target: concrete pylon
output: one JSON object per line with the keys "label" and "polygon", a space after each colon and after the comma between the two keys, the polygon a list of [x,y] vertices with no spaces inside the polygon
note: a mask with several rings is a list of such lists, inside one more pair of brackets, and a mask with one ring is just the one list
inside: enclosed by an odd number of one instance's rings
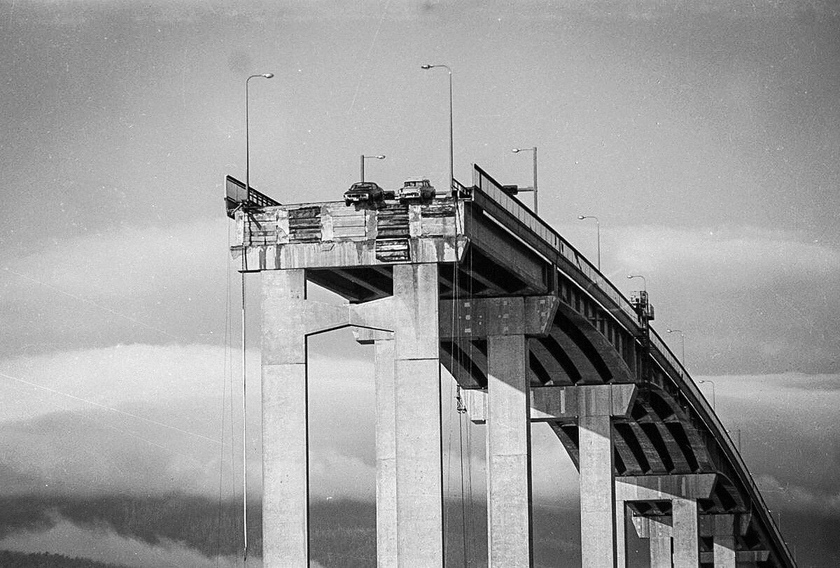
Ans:
{"label": "concrete pylon", "polygon": [[[672,501],[672,521],[670,529],[673,564],[674,568],[697,568],[700,563],[699,538],[699,522],[697,504],[697,499],[710,498],[716,479],[716,474],[684,474],[674,475],[630,476],[616,479],[616,523],[623,527],[627,502],[642,501]],[[618,568],[626,568],[626,536],[622,529],[617,536]],[[657,539],[663,538],[667,534],[667,527],[657,532]],[[657,555],[661,557],[665,548],[663,543],[659,543]],[[656,559],[664,566],[669,566],[665,560]],[[654,543],[651,542],[652,554]]]}
{"label": "concrete pylon", "polygon": [[306,335],[346,324],[348,311],[339,307],[307,300],[304,269],[268,271],[262,274],[262,368],[263,484],[263,559],[265,566],[308,566],[308,419],[306,345]]}
{"label": "concrete pylon", "polygon": [[397,542],[397,513],[396,454],[395,427],[396,423],[396,412],[394,390],[394,348],[393,333],[390,338],[380,338],[375,341],[375,388],[376,410],[376,504],[377,564],[378,568],[394,568],[398,567]]}
{"label": "concrete pylon", "polygon": [[579,394],[578,400],[580,496],[581,516],[581,551],[583,568],[610,568],[616,566],[616,532],[615,495],[612,430],[611,423],[613,416],[626,415],[631,406],[635,391],[635,385],[594,385],[575,387]]}
{"label": "concrete pylon", "polygon": [[443,567],[443,483],[440,390],[438,300],[438,268],[436,264],[408,264],[393,266],[393,299],[392,310],[394,337],[395,468],[396,478],[397,552],[399,566],[410,567],[418,566]]}
{"label": "concrete pylon", "polygon": [[672,556],[673,552],[672,548],[671,527],[658,522],[652,522],[650,525],[650,541],[649,545],[650,555],[650,564],[651,568],[672,568]]}
{"label": "concrete pylon", "polygon": [[712,526],[713,550],[713,562],[715,568],[736,568],[735,516],[731,515],[722,514],[713,516]]}
{"label": "concrete pylon", "polygon": [[488,340],[487,461],[488,519],[488,565],[492,568],[526,568],[532,565],[530,420],[530,406],[527,340],[523,334],[490,336]]}

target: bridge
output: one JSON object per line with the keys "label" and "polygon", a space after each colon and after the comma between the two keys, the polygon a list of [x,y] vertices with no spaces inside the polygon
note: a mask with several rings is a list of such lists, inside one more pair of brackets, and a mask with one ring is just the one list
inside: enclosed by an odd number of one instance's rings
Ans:
{"label": "bridge", "polygon": [[[579,470],[582,565],[587,568],[625,567],[627,563],[625,520],[629,517],[638,536],[649,540],[651,567],[794,567],[795,563],[732,439],[680,362],[650,325],[654,313],[643,291],[629,300],[569,243],[476,165],[471,187],[453,180],[453,194],[426,202],[385,202],[347,206],[342,201],[281,205],[264,200],[228,211],[236,219],[238,240],[232,248],[244,271],[262,273],[263,555],[265,566],[308,566],[308,454],[306,337],[350,325],[359,342],[375,345],[377,558],[379,566],[443,566],[443,479],[440,394],[441,364],[458,381],[470,420],[486,424],[488,566],[497,567],[532,566],[530,422],[547,422]],[[314,283],[348,300],[337,306],[307,298],[306,283]]]}

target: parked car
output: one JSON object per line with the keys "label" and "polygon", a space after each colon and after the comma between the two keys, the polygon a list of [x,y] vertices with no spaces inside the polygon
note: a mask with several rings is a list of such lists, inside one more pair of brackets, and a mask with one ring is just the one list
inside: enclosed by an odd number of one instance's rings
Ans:
{"label": "parked car", "polygon": [[422,178],[412,178],[405,181],[403,186],[399,191],[399,199],[401,202],[414,201],[429,201],[435,198],[435,189],[430,183],[428,179]]}
{"label": "parked car", "polygon": [[372,203],[382,201],[385,196],[384,190],[374,182],[356,182],[344,193],[345,204],[349,206],[352,203],[370,202]]}

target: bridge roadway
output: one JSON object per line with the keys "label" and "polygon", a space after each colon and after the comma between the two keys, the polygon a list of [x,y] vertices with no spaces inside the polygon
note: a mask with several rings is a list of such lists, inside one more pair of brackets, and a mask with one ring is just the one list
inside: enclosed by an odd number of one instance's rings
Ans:
{"label": "bridge roadway", "polygon": [[[266,206],[236,213],[239,241],[232,249],[247,272],[263,272],[264,558],[265,566],[308,565],[308,487],[305,336],[351,324],[359,341],[376,344],[377,420],[377,551],[379,566],[442,566],[442,492],[438,365],[443,364],[463,388],[470,419],[487,424],[488,496],[488,546],[490,566],[531,566],[529,422],[547,421],[580,471],[582,556],[584,567],[626,566],[624,515],[629,515],[639,536],[650,540],[651,566],[791,567],[794,561],[734,443],[692,379],[651,326],[643,306],[630,302],[579,252],[476,165],[472,188],[459,185],[461,198],[443,197],[428,203],[346,207],[343,202]],[[315,283],[348,299],[346,307],[325,306],[306,299],[305,282]]]}

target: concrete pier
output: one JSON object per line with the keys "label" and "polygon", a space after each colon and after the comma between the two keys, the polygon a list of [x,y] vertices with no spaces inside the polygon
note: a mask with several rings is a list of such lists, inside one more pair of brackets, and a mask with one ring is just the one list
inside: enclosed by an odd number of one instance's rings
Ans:
{"label": "concrete pier", "polygon": [[527,365],[527,340],[523,334],[490,336],[488,342],[489,355],[487,445],[488,531],[489,567],[506,568],[528,567],[532,565],[531,502],[530,411]]}
{"label": "concrete pier", "polygon": [[[616,480],[616,523],[624,528],[624,516],[627,502],[661,501],[672,501],[672,521],[670,527],[665,527],[662,522],[650,522],[646,530],[652,539],[651,546],[652,563],[656,561],[656,566],[670,566],[672,559],[674,568],[696,568],[700,563],[699,536],[700,538],[697,499],[707,498],[711,495],[716,479],[716,474],[687,474],[681,475],[624,477]],[[617,535],[618,568],[626,568],[626,536],[623,530]],[[653,539],[663,540],[670,536],[668,547],[662,542],[653,543]]]}
{"label": "concrete pier", "polygon": [[393,309],[395,341],[395,373],[394,377],[396,481],[397,545],[399,566],[443,566],[443,486],[440,389],[438,310],[438,270],[436,264],[394,265],[394,284]]}

